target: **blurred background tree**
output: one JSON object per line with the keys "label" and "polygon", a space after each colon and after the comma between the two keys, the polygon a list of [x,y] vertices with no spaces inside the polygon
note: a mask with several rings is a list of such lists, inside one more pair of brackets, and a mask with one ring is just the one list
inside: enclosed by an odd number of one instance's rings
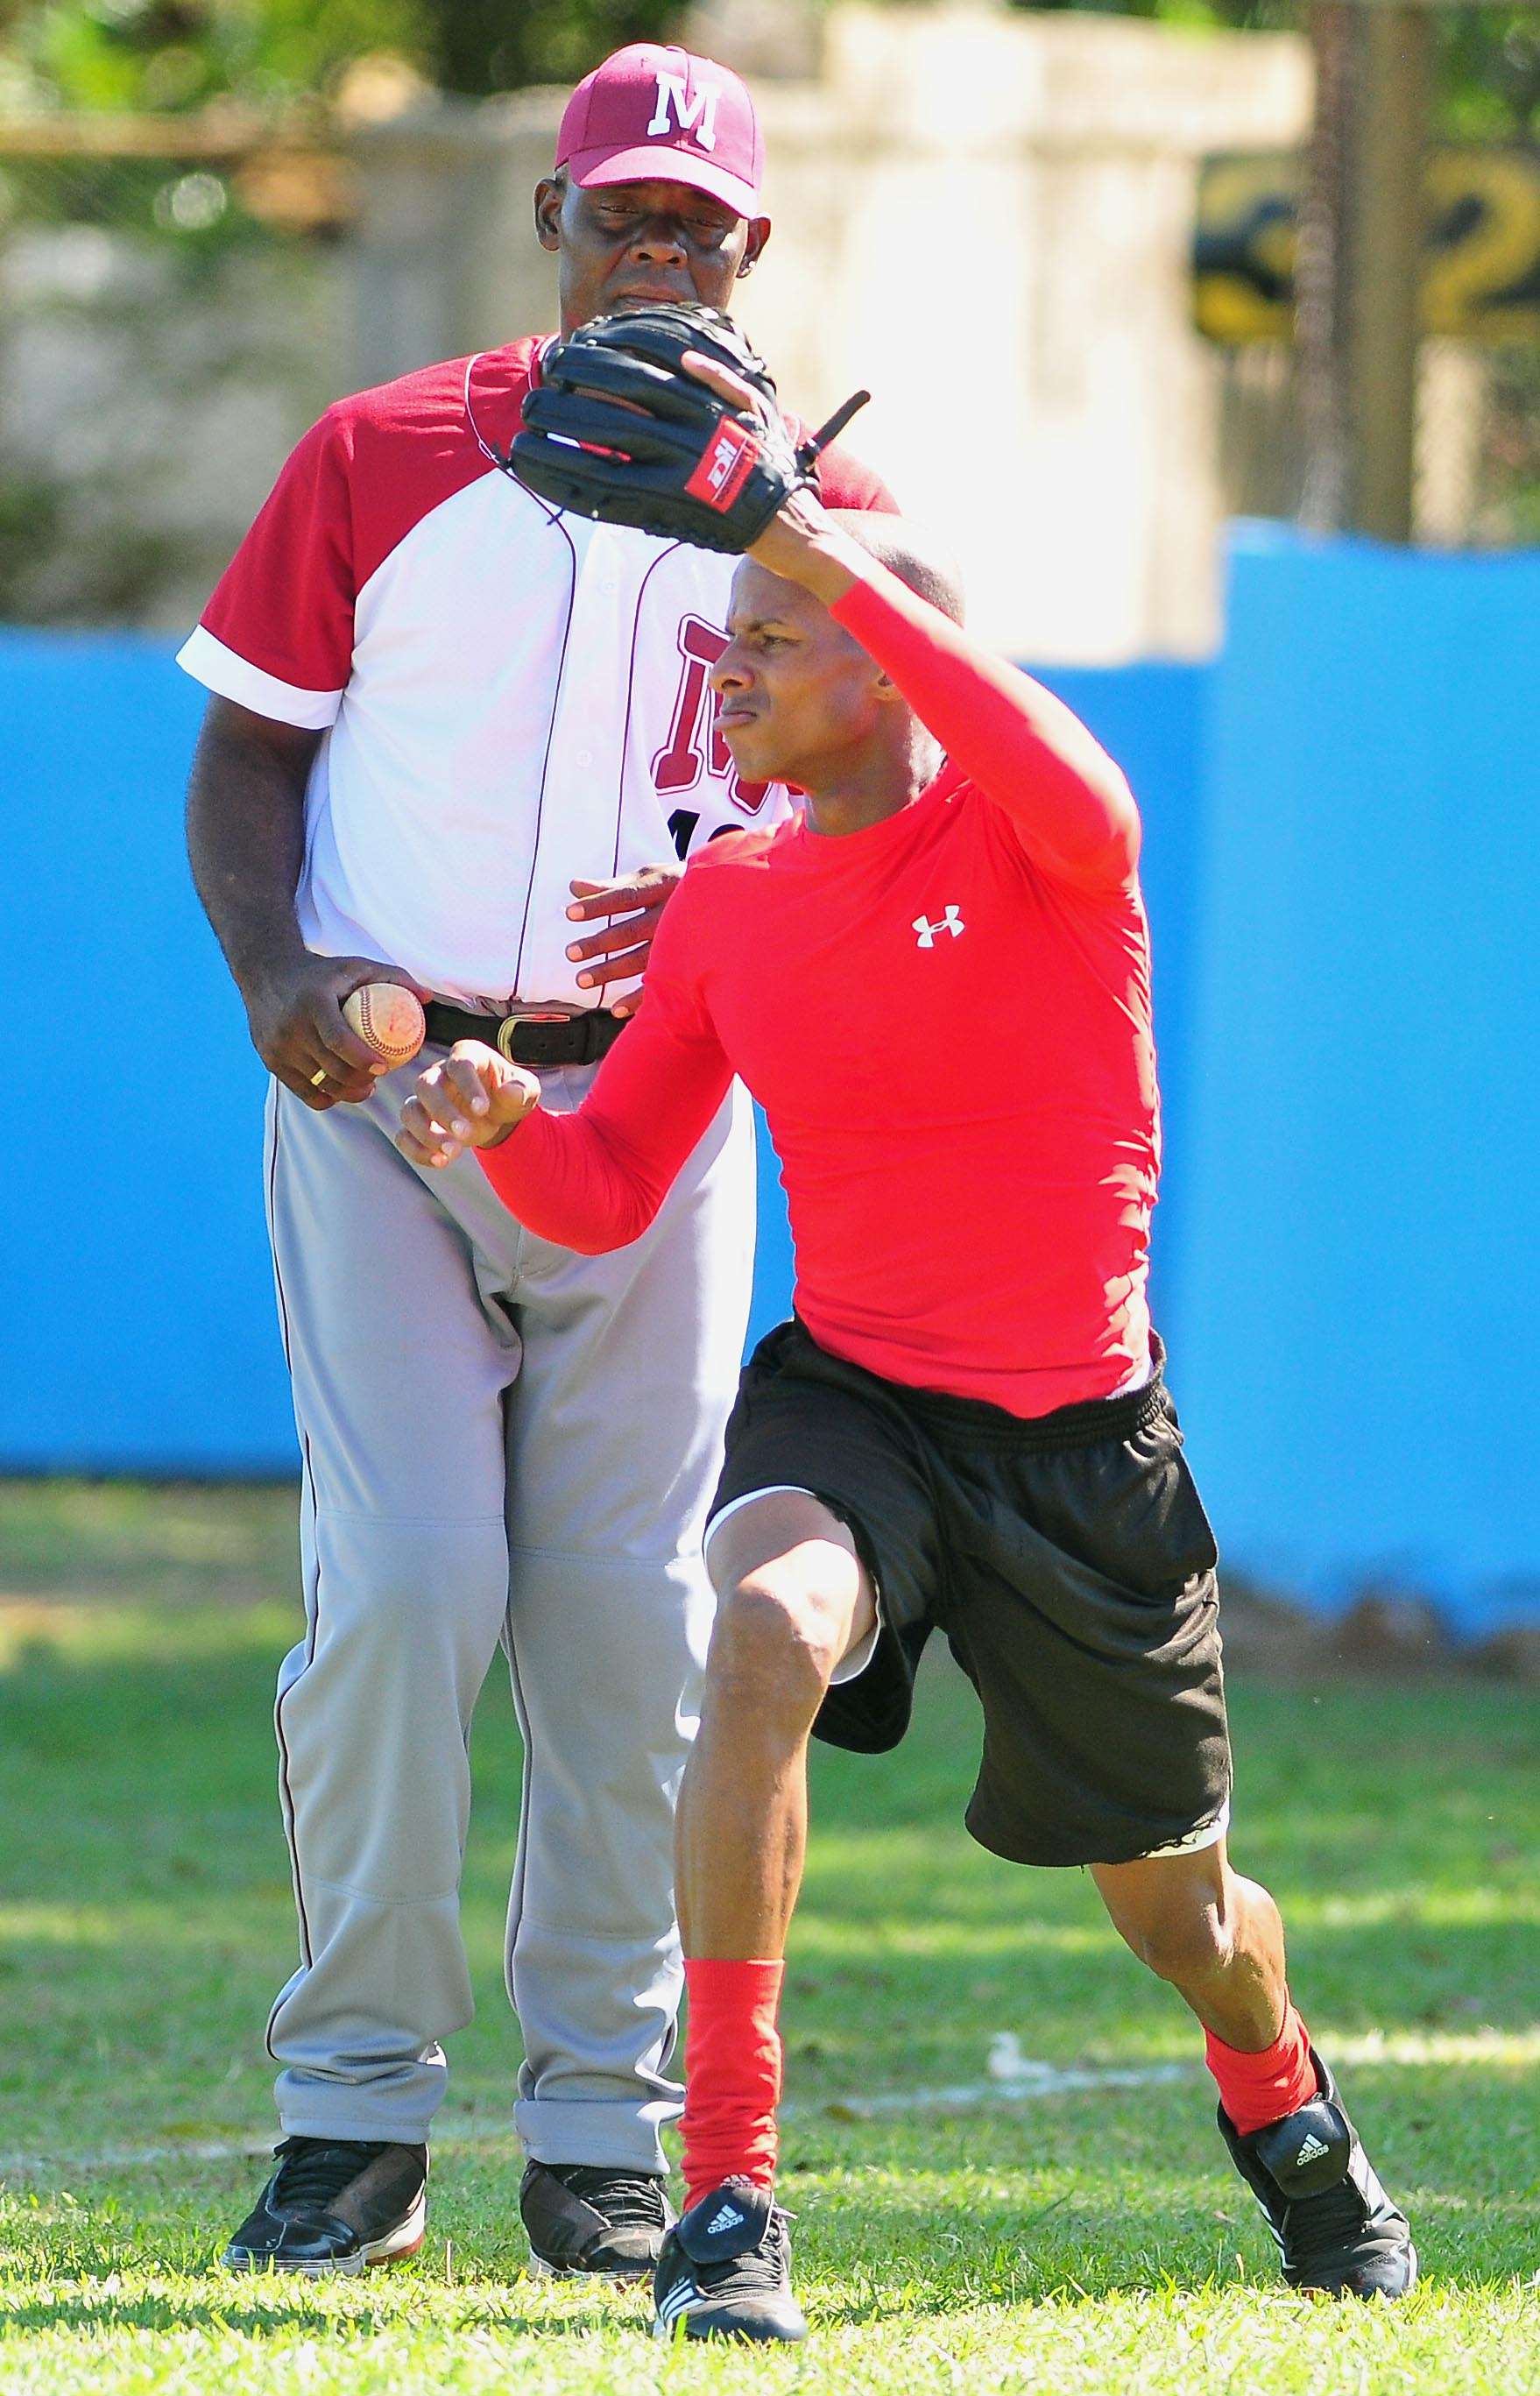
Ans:
{"label": "blurred background tree", "polygon": [[344,73],[363,56],[393,55],[446,92],[481,96],[534,83],[571,81],[620,43],[659,35],[677,12],[666,0],[33,0],[0,11],[0,110],[188,111],[227,99],[264,110],[332,96]]}
{"label": "blurred background tree", "polygon": [[[619,43],[667,35],[681,13],[674,0],[20,0],[0,1],[0,113],[51,109],[187,112],[225,99],[265,109],[333,97],[347,71],[360,59],[386,54],[445,91],[479,97],[535,83],[569,83]],[[1533,9],[1478,7],[1437,11],[1442,128],[1457,138],[1496,140],[1540,133],[1540,20]],[[1016,4],[1139,16],[1194,26],[1271,29],[1299,27],[1303,0],[1016,0]]]}
{"label": "blurred background tree", "polygon": [[[1540,15],[1535,9],[1470,5],[1435,9],[1433,28],[1437,57],[1436,95],[1440,128],[1449,138],[1479,141],[1540,136]],[[1308,0],[1013,0],[1013,5],[1135,16],[1171,23],[1247,30],[1303,30],[1308,14]]]}

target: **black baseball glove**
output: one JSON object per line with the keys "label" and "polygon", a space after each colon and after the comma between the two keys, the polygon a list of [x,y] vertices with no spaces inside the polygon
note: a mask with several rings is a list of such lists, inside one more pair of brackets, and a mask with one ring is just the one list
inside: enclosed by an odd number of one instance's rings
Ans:
{"label": "black baseball glove", "polygon": [[[596,318],[547,349],[506,463],[536,495],[564,510],[720,552],[739,553],[750,546],[793,491],[816,486],[816,456],[870,394],[856,393],[819,433],[797,445],[781,416],[771,374],[727,315],[703,307],[660,304]],[[753,412],[724,401],[683,368],[684,354],[693,349],[729,369],[751,386],[757,397]]]}

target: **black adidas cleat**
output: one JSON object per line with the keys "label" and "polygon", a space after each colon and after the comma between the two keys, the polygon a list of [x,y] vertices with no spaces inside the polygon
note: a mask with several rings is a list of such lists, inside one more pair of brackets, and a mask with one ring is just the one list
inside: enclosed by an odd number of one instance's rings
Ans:
{"label": "black adidas cleat", "polygon": [[604,2274],[618,2278],[644,2278],[653,2270],[673,2216],[666,2199],[664,2176],[591,2165],[551,2165],[531,2161],[521,2184],[520,2207],[537,2272]]}
{"label": "black adidas cleat", "polygon": [[334,2141],[293,2136],[274,2149],[277,2166],[255,2207],[223,2253],[222,2263],[234,2271],[284,2270],[312,2276],[362,2273],[367,2267],[414,2254],[424,2241],[428,2149],[389,2142]]}
{"label": "black adidas cleat", "polygon": [[807,2336],[807,2324],[790,2287],[789,2216],[774,2204],[771,2193],[741,2176],[724,2182],[686,2212],[666,2237],[654,2278],[655,2334],[659,2338],[734,2338],[755,2342],[799,2342]]}
{"label": "black adidas cleat", "polygon": [[1241,2136],[1219,2107],[1219,2127],[1238,2170],[1255,2194],[1281,2255],[1284,2279],[1295,2287],[1340,2296],[1400,2297],[1416,2282],[1417,2259],[1406,2218],[1389,2201],[1341,2103],[1330,2070],[1311,2048],[1320,2087],[1315,2099],[1260,2131]]}

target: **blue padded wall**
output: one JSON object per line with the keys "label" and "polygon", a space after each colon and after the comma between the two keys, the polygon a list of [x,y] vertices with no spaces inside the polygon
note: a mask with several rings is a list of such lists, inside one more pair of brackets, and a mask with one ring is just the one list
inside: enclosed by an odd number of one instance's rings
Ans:
{"label": "blue padded wall", "polygon": [[34,634],[0,632],[0,718],[4,723],[8,901],[0,981],[21,1127],[6,1165],[0,1250],[0,1319],[6,1325],[6,1370],[0,1378],[0,1467],[7,1471],[268,1471],[286,1468],[295,1453],[286,1384],[276,1332],[259,1191],[260,1107],[266,1079],[246,1039],[244,1015],[190,886],[181,844],[181,794],[202,702],[199,690],[174,668],[166,643],[122,634]]}
{"label": "blue padded wall", "polygon": [[[1540,1611],[1540,1550],[1527,1427],[1526,1208],[1540,895],[1540,751],[1531,728],[1540,559],[1414,556],[1243,527],[1234,541],[1227,646],[1215,664],[1046,672],[1123,764],[1143,804],[1168,1164],[1155,1241],[1155,1300],[1200,1474],[1229,1560],[1328,1604],[1375,1576],[1427,1588],[1472,1624]],[[260,1216],[260,1069],[185,873],[179,803],[202,698],[153,639],[0,632],[0,693],[10,897],[0,980],[12,1038],[13,1138],[0,1195],[0,1470],[259,1473],[290,1470],[295,1451]],[[784,1215],[766,1143],[755,1331],[784,1311],[790,1278]]]}
{"label": "blue padded wall", "polygon": [[1188,1089],[1183,1236],[1175,1263],[1178,1398],[1221,1540],[1233,1562],[1328,1603],[1374,1578],[1430,1590],[1472,1625],[1540,1610],[1531,1285],[1540,932],[1540,744],[1534,732],[1540,556],[1451,557],[1310,541],[1266,527],[1241,527],[1233,545],[1226,651],[1213,693]]}

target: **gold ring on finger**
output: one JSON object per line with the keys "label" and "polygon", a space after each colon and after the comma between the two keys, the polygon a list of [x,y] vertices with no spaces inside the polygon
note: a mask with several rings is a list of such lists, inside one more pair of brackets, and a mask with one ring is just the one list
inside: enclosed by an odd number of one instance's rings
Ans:
{"label": "gold ring on finger", "polygon": [[327,1079],[327,1069],[322,1068],[310,1077],[310,1086],[320,1090]]}

